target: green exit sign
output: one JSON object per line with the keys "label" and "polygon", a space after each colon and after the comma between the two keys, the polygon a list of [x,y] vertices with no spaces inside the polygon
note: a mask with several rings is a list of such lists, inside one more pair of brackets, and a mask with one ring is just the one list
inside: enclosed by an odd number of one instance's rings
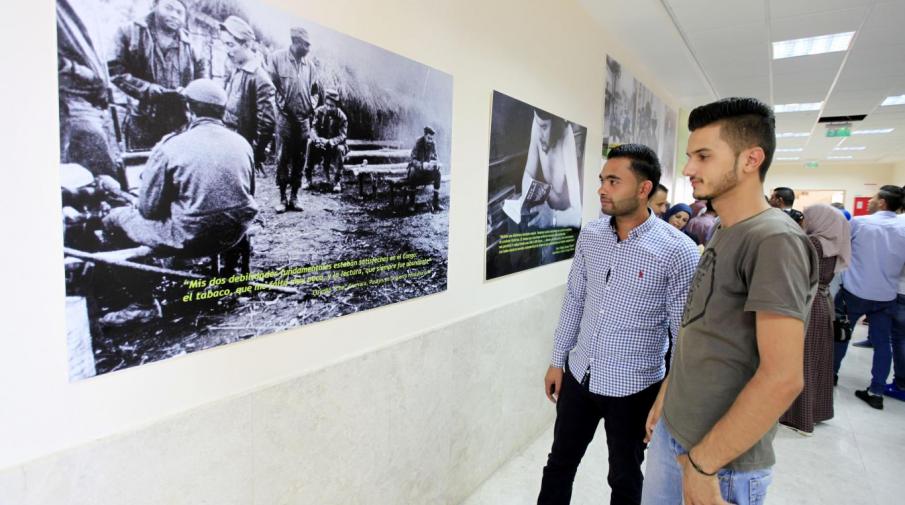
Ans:
{"label": "green exit sign", "polygon": [[827,128],[826,133],[826,137],[851,137],[851,128],[847,126],[844,127],[832,128]]}
{"label": "green exit sign", "polygon": [[812,169],[814,168],[818,168],[819,164],[817,161],[810,161],[805,164],[805,167],[808,168]]}

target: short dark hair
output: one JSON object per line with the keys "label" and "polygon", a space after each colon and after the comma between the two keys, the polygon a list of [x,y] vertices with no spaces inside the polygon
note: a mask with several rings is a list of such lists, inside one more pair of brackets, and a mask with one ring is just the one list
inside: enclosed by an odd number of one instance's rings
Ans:
{"label": "short dark hair", "polygon": [[188,98],[186,101],[190,111],[199,117],[204,117],[218,119],[222,120],[225,114],[225,106],[196,101]]}
{"label": "short dark hair", "polygon": [[900,210],[905,202],[905,189],[894,185],[884,185],[879,189],[878,197],[886,202],[886,207],[888,211],[896,212]]}
{"label": "short dark hair", "polygon": [[791,188],[785,187],[778,187],[773,190],[773,194],[774,194],[782,200],[785,205],[792,206],[794,202],[795,198],[795,193]]}
{"label": "short dark hair", "polygon": [[775,117],[771,108],[759,100],[752,98],[729,97],[695,108],[690,114],[687,127],[692,131],[714,124],[720,125],[720,137],[729,144],[737,155],[744,149],[757,146],[763,149],[765,156],[759,171],[760,180],[763,181],[772,162],[776,144],[775,129]]}
{"label": "short dark hair", "polygon": [[648,194],[648,199],[654,194],[660,185],[661,169],[657,155],[653,150],[646,146],[639,144],[622,144],[610,150],[607,155],[607,159],[622,158],[627,158],[631,161],[630,168],[639,180],[648,180],[652,182],[652,187]]}
{"label": "short dark hair", "polygon": [[656,187],[656,191],[661,191],[668,194],[669,192],[668,188],[664,185],[662,183],[658,183]]}

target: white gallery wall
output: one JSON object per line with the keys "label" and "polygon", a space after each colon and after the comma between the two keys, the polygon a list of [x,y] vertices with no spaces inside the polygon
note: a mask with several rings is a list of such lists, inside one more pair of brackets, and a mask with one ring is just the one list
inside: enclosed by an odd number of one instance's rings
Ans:
{"label": "white gallery wall", "polygon": [[901,173],[897,176],[895,164],[864,164],[821,162],[817,168],[806,168],[803,163],[789,164],[775,164],[769,169],[764,186],[767,193],[776,187],[788,187],[798,190],[840,190],[845,192],[844,203],[846,209],[853,210],[855,197],[874,196],[881,185],[890,184],[904,185],[905,181]]}
{"label": "white gallery wall", "polygon": [[[0,82],[3,117],[1,138],[8,176],[3,191],[6,212],[0,262],[3,266],[2,327],[0,346],[0,469],[16,469],[35,459],[166,424],[166,420],[294,380],[404,342],[417,336],[432,335],[501,308],[524,309],[523,300],[544,300],[558,309],[559,295],[549,295],[564,284],[570,262],[564,262],[487,282],[483,282],[491,93],[495,89],[589,127],[584,170],[585,220],[598,216],[596,193],[606,54],[610,53],[674,108],[667,84],[652,81],[646,68],[596,26],[575,1],[550,2],[539,0],[458,1],[261,0],[281,9],[452,74],[454,81],[452,172],[448,292],[72,383],[67,378],[59,204],[55,14],[53,1],[21,3],[2,23],[3,65],[18,77]],[[513,361],[523,360],[520,349],[532,348],[539,409],[534,418],[546,422],[553,414],[541,396],[541,378],[557,310],[545,310],[546,326],[528,325],[516,337],[507,331],[500,352]],[[326,388],[294,400],[319,405],[358,386],[348,382],[338,389]],[[474,430],[486,429],[487,419],[478,415],[464,424]],[[453,401],[466,391],[439,391],[436,401]],[[461,374],[468,375],[474,362],[463,360]],[[479,334],[493,331],[492,325],[469,329]],[[527,347],[519,338],[542,343]],[[420,380],[403,374],[399,380]]]}

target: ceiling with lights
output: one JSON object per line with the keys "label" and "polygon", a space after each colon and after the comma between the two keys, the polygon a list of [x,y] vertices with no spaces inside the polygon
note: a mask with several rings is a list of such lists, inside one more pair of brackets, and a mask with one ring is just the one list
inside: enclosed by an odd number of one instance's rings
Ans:
{"label": "ceiling with lights", "polygon": [[[642,66],[686,110],[716,98],[732,96],[753,96],[773,105],[777,115],[778,162],[862,163],[885,163],[905,160],[905,0],[578,0],[615,41],[621,54]],[[818,123],[819,118],[867,115],[862,121],[851,121],[847,132],[842,124]]]}

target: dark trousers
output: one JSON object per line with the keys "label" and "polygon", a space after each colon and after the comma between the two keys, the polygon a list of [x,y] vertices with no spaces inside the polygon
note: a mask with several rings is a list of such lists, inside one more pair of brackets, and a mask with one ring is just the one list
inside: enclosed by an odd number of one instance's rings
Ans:
{"label": "dark trousers", "polygon": [[309,149],[309,153],[305,171],[305,176],[309,183],[312,181],[314,168],[319,162],[322,166],[325,176],[329,181],[331,178],[331,170],[333,175],[332,182],[337,183],[341,182],[343,166],[343,148],[335,146],[328,147],[326,146],[318,146],[312,143]]}
{"label": "dark trousers", "polygon": [[603,418],[608,448],[609,473],[607,478],[611,489],[611,505],[640,504],[643,480],[641,469],[646,445],[643,441],[645,434],[645,422],[659,390],[660,381],[637,393],[624,397],[609,397],[591,393],[586,386],[577,382],[567,368],[556,407],[557,415],[555,424],[553,445],[544,469],[538,504],[568,504],[571,498],[573,482],[580,462],[596,431],[599,421]]}
{"label": "dark trousers", "polygon": [[[889,301],[875,301],[863,299],[846,290],[843,286],[836,295],[835,302],[837,312],[842,312],[844,307],[850,322],[854,325],[863,316],[869,316],[868,339],[873,346],[872,380],[869,388],[871,393],[882,396],[891,367],[892,357],[891,334],[896,305],[896,299]],[[834,342],[834,371],[837,376],[847,351],[849,342]]]}
{"label": "dark trousers", "polygon": [[280,144],[280,154],[278,160],[276,177],[278,187],[285,192],[287,186],[296,191],[301,185],[302,176],[307,160],[307,147],[310,129],[309,121],[307,119],[302,121],[280,114],[278,117],[277,128]]}

